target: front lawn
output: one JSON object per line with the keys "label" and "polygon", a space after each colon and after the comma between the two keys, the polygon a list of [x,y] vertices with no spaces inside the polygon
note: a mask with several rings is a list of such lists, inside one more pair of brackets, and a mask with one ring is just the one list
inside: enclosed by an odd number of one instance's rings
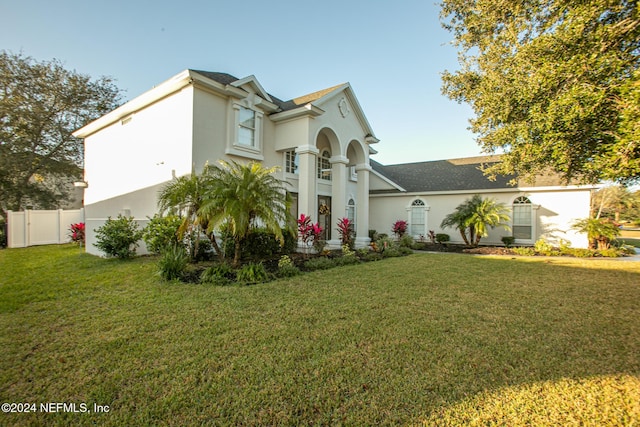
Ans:
{"label": "front lawn", "polygon": [[[66,245],[0,251],[0,348],[0,394],[2,402],[36,403],[36,412],[0,414],[0,425],[313,425],[622,425],[640,424],[640,263],[614,260],[476,257],[458,254],[420,254],[315,272],[258,285],[223,287],[162,282],[156,274],[156,258],[143,257],[130,261],[107,260],[80,253],[77,247]],[[94,403],[110,410],[105,413],[94,413]],[[68,405],[40,407],[52,401]],[[42,412],[53,407],[58,413]]]}

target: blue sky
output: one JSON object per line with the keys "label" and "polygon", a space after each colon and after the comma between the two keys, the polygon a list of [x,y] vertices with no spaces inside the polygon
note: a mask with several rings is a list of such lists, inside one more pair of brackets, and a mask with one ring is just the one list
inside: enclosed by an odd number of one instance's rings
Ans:
{"label": "blue sky", "polygon": [[452,36],[439,25],[439,6],[430,0],[307,1],[303,0],[257,1],[196,1],[186,2],[157,0],[101,1],[0,0],[0,50],[21,52],[38,60],[60,59],[67,68],[95,77],[106,75],[115,78],[117,86],[126,91],[124,99],[131,99],[187,68],[226,72],[240,78],[254,74],[269,93],[286,100],[345,82],[350,82],[380,143],[374,147],[380,152],[373,158],[385,164],[444,159],[477,155],[481,152],[467,126],[472,113],[468,105],[460,105],[441,95],[441,72],[457,68],[457,52],[450,43]]}

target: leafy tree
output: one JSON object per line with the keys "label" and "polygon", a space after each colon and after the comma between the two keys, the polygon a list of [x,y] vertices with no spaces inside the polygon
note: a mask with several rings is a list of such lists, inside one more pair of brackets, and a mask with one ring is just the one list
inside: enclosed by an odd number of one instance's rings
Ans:
{"label": "leafy tree", "polygon": [[70,179],[78,179],[82,177],[83,146],[81,140],[71,136],[72,132],[117,107],[120,99],[120,92],[110,78],[104,77],[92,81],[89,76],[65,69],[62,63],[57,60],[39,62],[23,55],[0,51],[0,212],[4,216],[4,210],[20,210],[29,204],[44,208],[57,207],[59,203],[69,197],[67,185]]}
{"label": "leafy tree", "polygon": [[640,217],[637,212],[640,210],[640,193],[637,192],[633,193],[627,188],[619,185],[610,185],[602,188],[594,193],[591,200],[591,205],[592,216],[597,219],[603,217],[609,218],[618,222],[622,219],[629,220],[634,220]]}
{"label": "leafy tree", "polygon": [[195,233],[195,241],[194,254],[198,253],[199,236],[203,231],[209,239],[216,253],[221,261],[223,256],[218,244],[213,230],[209,230],[209,219],[199,213],[201,208],[207,199],[211,197],[214,183],[211,178],[211,166],[205,165],[202,174],[198,175],[194,170],[188,175],[177,177],[165,185],[161,190],[158,197],[158,205],[161,211],[181,217],[181,224],[177,231],[181,240],[189,232]]}
{"label": "leafy tree", "polygon": [[569,0],[503,0],[493,1],[471,0],[443,0],[441,13],[442,25],[453,33],[460,52],[460,70],[443,74],[443,93],[456,101],[469,103],[475,111],[475,118],[471,120],[471,128],[478,136],[478,142],[487,153],[503,152],[502,161],[486,170],[490,174],[507,173],[530,177],[550,167],[568,181],[595,182],[606,178],[626,185],[640,180],[640,28],[639,2],[629,0],[579,1]]}
{"label": "leafy tree", "polygon": [[478,246],[481,238],[488,236],[488,228],[494,228],[498,226],[509,229],[507,223],[510,219],[508,212],[508,208],[503,204],[498,202],[494,199],[488,198],[483,199],[480,195],[474,195],[456,207],[455,211],[445,217],[441,224],[441,228],[446,228],[450,227],[458,229],[465,243],[470,246]]}
{"label": "leafy tree", "polygon": [[200,217],[207,220],[209,232],[223,223],[227,222],[235,243],[234,258],[233,262],[234,266],[239,266],[241,251],[241,243],[248,235],[252,228],[259,225],[269,231],[273,232],[280,241],[284,243],[283,228],[287,230],[292,221],[289,211],[290,200],[282,182],[273,175],[277,168],[266,168],[256,162],[245,164],[230,162],[220,161],[220,166],[211,169],[210,186],[211,191],[198,211]]}

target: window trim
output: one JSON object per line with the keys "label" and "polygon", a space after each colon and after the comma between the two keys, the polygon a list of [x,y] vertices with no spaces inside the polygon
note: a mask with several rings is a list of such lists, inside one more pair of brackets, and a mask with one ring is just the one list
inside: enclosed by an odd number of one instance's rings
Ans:
{"label": "window trim", "polygon": [[[536,226],[536,216],[535,212],[537,208],[531,201],[530,197],[523,195],[515,197],[512,203],[512,216],[511,221],[513,237],[514,237],[514,242],[521,243],[531,243],[535,240]],[[529,224],[516,225],[516,206],[521,207],[529,207]],[[530,238],[516,238],[514,231],[516,226],[520,227],[524,227],[528,226],[530,229]]]}
{"label": "window trim", "polygon": [[[407,212],[407,222],[409,235],[416,239],[420,238],[420,236],[427,236],[428,220],[428,212],[430,209],[430,207],[425,200],[421,197],[417,197],[412,199],[410,203],[406,208]],[[419,224],[423,228],[421,233],[414,234],[414,230],[413,217],[414,210],[420,210],[422,207],[422,218],[424,222],[423,224]]]}
{"label": "window trim", "polygon": [[[256,111],[250,108],[239,106],[237,118],[236,123],[236,138],[234,144],[255,149],[257,141],[256,134],[257,116]],[[247,144],[248,143],[241,142],[242,137],[241,132],[244,128],[250,132],[250,139],[251,143]],[[247,112],[251,117],[244,120],[242,120],[243,113]],[[247,122],[251,122],[251,126],[248,125]]]}
{"label": "window trim", "polygon": [[[357,227],[356,228],[357,212],[357,205],[354,195],[350,195],[345,206],[345,217],[349,219],[352,224],[354,233],[355,234]],[[350,212],[352,212],[352,219],[350,216]]]}
{"label": "window trim", "polygon": [[[299,174],[299,155],[295,149],[294,149],[284,151],[284,169],[286,174],[298,176]],[[291,166],[293,166],[293,171],[291,170]]]}
{"label": "window trim", "polygon": [[[265,159],[262,152],[262,140],[263,118],[264,114],[260,111],[250,106],[234,102],[232,105],[232,112],[229,124],[230,130],[229,140],[224,154],[228,154],[252,159],[261,161]],[[253,132],[253,145],[244,144],[239,142],[239,133],[242,126],[240,122],[240,111],[247,110],[252,111],[254,115]]]}

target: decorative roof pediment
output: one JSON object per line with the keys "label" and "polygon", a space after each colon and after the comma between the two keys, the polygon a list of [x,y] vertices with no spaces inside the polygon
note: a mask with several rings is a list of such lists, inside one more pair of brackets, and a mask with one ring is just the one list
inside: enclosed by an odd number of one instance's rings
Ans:
{"label": "decorative roof pediment", "polygon": [[231,86],[242,88],[250,92],[254,92],[262,98],[270,102],[274,102],[270,96],[264,89],[253,74],[244,78],[235,81],[231,83]]}
{"label": "decorative roof pediment", "polygon": [[366,143],[371,144],[380,142],[375,136],[362,108],[359,103],[351,86],[348,82],[295,98],[289,101],[283,102],[279,105],[284,110],[271,116],[271,120],[278,121],[306,115],[315,116],[322,115],[331,108],[337,108],[340,114],[344,118],[352,114],[356,117],[366,134]]}

